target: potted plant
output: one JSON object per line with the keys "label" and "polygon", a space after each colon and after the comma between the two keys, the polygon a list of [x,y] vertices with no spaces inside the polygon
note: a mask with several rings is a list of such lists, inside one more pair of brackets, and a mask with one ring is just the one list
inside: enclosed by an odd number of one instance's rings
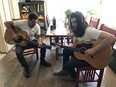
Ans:
{"label": "potted plant", "polygon": [[71,9],[67,9],[65,12],[65,17],[66,15],[65,20],[65,27],[68,27],[69,26],[69,22],[70,16],[72,12]]}

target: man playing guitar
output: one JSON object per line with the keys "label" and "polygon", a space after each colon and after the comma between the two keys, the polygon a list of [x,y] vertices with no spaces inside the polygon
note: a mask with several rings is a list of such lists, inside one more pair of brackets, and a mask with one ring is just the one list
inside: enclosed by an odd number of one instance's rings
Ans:
{"label": "man playing guitar", "polygon": [[[11,21],[7,21],[4,23],[7,29],[11,34],[11,36],[14,41],[18,41],[18,36],[16,32],[14,32],[13,28],[16,27],[14,28],[20,29],[20,30],[25,32],[29,35],[28,39],[31,40],[35,39],[35,37],[36,37],[38,44],[42,46],[42,40],[40,36],[40,30],[41,30],[39,25],[38,24],[38,15],[34,12],[30,13],[28,16],[28,20],[21,20]],[[24,46],[17,44],[16,45],[16,52],[17,58],[21,64],[24,68],[25,73],[25,77],[30,77],[30,75],[29,66],[25,60],[24,55],[23,57],[23,53],[24,49],[35,47],[37,47],[29,43],[28,43]],[[45,65],[47,67],[51,66],[51,64],[45,61],[46,48],[44,47],[42,47],[40,51],[40,65]]]}
{"label": "man playing guitar", "polygon": [[[85,19],[82,13],[77,11],[73,13],[72,13],[70,17],[70,27],[74,37],[73,43],[79,42],[83,41],[81,42],[87,42],[94,41],[99,39],[102,41],[99,44],[92,48],[90,48],[86,50],[85,50],[83,55],[85,56],[89,56],[94,59],[94,54],[95,54],[102,49],[103,49],[108,46],[110,46],[115,40],[116,42],[116,40],[115,36],[114,36],[110,34],[99,30],[89,26],[85,20]],[[79,67],[90,66],[92,65],[90,64],[86,61],[82,60],[80,60],[76,57],[74,52],[73,51],[68,49],[64,49],[63,52],[63,67],[61,71],[59,72],[55,72],[54,75],[61,76],[68,76],[62,79],[65,81],[74,81],[76,76],[76,73],[75,68]],[[70,61],[69,56],[72,56]],[[85,45],[83,44],[82,44],[83,46]],[[80,56],[78,55],[77,55],[78,57]]]}

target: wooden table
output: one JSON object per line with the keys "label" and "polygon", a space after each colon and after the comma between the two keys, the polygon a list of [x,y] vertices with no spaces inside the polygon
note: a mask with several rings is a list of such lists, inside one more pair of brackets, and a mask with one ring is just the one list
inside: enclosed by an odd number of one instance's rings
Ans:
{"label": "wooden table", "polygon": [[[48,37],[50,37],[50,45],[53,40],[54,37],[54,42],[57,43],[61,43],[59,44],[63,45],[64,38],[67,39],[67,43],[71,42],[70,41],[69,39],[71,38],[66,35],[70,32],[68,28],[67,30],[64,26],[64,23],[61,21],[56,21],[56,29],[51,30],[50,26],[52,25],[52,21],[50,24],[47,30],[46,35]],[[56,58],[57,60],[59,55],[60,55],[57,48],[56,49]]]}
{"label": "wooden table", "polygon": [[51,31],[50,27],[52,24],[52,22],[50,22],[50,24],[47,30],[46,36],[47,35],[67,35],[69,32],[69,30],[65,28],[64,23],[61,21],[56,21],[56,29],[52,30]]}

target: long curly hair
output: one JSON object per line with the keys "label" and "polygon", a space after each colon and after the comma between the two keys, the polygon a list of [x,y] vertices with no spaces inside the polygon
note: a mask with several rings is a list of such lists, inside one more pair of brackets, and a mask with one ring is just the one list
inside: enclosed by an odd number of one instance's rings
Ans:
{"label": "long curly hair", "polygon": [[[77,11],[73,13],[72,13],[70,17],[70,28],[73,33],[76,37],[82,37],[84,35],[85,31],[85,30],[88,26],[88,24],[85,19],[85,18],[81,12]],[[74,29],[71,23],[71,18],[76,18],[76,20],[77,24],[76,29]]]}

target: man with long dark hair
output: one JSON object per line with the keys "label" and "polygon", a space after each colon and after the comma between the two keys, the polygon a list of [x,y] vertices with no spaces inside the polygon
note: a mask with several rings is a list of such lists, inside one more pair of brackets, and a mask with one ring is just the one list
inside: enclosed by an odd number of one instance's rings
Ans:
{"label": "man with long dark hair", "polygon": [[[11,38],[12,36],[13,40],[18,40],[18,36],[17,35],[13,30],[12,28],[14,27],[21,30],[22,31],[23,31],[27,32],[30,38],[28,39],[32,40],[37,41],[40,46],[42,45],[42,40],[40,36],[40,26],[38,24],[38,15],[34,12],[30,13],[28,16],[28,20],[20,20],[12,21],[8,21],[4,23],[6,27],[9,31],[11,34]],[[24,56],[23,55],[23,51],[28,48],[36,47],[38,47],[29,43],[28,42],[26,46],[23,46],[16,44],[16,52],[17,58],[21,64],[24,68],[25,73],[25,77],[30,77],[30,75],[29,66],[25,60]],[[45,65],[47,67],[51,66],[51,64],[45,61],[46,48],[44,46],[42,49],[41,47],[40,54],[40,63],[41,65]]]}
{"label": "man with long dark hair", "polygon": [[[77,11],[73,13],[72,13],[70,17],[70,27],[74,37],[74,43],[78,41],[80,42],[81,41],[88,42],[100,39],[103,41],[96,46],[90,49],[88,49],[86,50],[84,55],[89,56],[91,56],[101,49],[107,46],[110,46],[115,40],[116,42],[116,38],[112,35],[108,33],[102,31],[89,26],[85,20],[85,19],[82,13],[78,11]],[[61,76],[68,76],[62,79],[65,81],[74,81],[76,76],[76,73],[75,68],[87,66],[92,66],[89,63],[83,60],[78,60],[80,59],[75,58],[73,51],[66,49],[64,49],[63,52],[63,67],[61,71],[59,72],[54,73],[54,75]],[[69,58],[71,55],[71,59]]]}

